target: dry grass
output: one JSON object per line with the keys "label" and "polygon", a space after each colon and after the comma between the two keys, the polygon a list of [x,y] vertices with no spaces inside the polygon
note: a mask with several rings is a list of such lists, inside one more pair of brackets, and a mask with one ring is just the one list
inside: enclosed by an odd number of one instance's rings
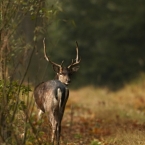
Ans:
{"label": "dry grass", "polygon": [[[77,90],[78,91],[72,90],[70,91],[70,95],[65,114],[63,122],[63,140],[67,137],[66,142],[74,143],[79,145],[80,144],[84,145],[91,144],[91,140],[92,141],[97,138],[97,142],[92,142],[93,145],[97,145],[99,142],[103,145],[145,145],[145,98],[144,87],[145,89],[145,80],[140,80],[142,81],[137,81],[127,85],[122,89],[115,92],[109,90],[105,88],[101,88],[87,87]],[[69,131],[69,136],[66,135]]]}
{"label": "dry grass", "polygon": [[[70,90],[70,96],[66,107],[65,112],[62,123],[62,128],[61,145],[145,145],[145,95],[144,91],[145,85],[145,76],[139,80],[137,80],[125,86],[121,89],[115,92],[111,91],[106,88],[96,88],[92,86],[85,87],[78,90]],[[25,145],[31,145],[36,144],[49,145],[51,133],[50,127],[48,121],[47,115],[43,115],[41,120],[37,122],[37,115],[38,111],[35,105],[33,109],[34,99],[31,93],[24,96],[23,95],[19,98],[24,101],[26,105],[23,110],[18,109],[18,115],[16,118],[14,126],[16,133],[18,137],[11,140],[12,144],[16,144],[17,141],[19,145],[25,138]],[[26,138],[21,137],[21,133],[25,132]]]}
{"label": "dry grass", "polygon": [[[145,96],[144,90],[145,86],[145,79],[141,79],[125,86],[121,89],[115,92],[111,91],[106,88],[97,88],[90,86],[76,90],[70,90],[70,95],[65,111],[64,117],[62,123],[62,130],[61,145],[145,145]],[[39,132],[41,132],[41,139],[44,143],[48,142],[50,134],[50,129],[48,123],[48,119],[45,114],[42,118],[40,125],[36,121],[36,116],[37,112],[36,106],[34,110],[34,115],[33,124],[39,126]]]}

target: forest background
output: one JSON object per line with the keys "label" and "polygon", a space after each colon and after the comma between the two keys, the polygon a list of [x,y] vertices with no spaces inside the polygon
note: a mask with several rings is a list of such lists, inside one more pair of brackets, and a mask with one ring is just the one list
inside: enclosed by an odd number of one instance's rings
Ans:
{"label": "forest background", "polygon": [[[80,70],[72,81],[71,87],[72,89],[81,88],[87,86],[102,87],[106,87],[110,90],[118,90],[130,82],[141,77],[145,70],[145,18],[145,1],[141,0],[136,1],[134,0],[129,1],[121,0],[116,1],[114,0],[101,0],[79,1],[75,0],[71,1],[63,0],[64,1],[42,0],[31,0],[27,1],[23,0],[1,0],[0,5],[0,74],[1,112],[1,129],[1,140],[6,140],[11,136],[9,132],[13,127],[12,123],[8,127],[6,122],[15,122],[15,116],[18,109],[22,110],[31,107],[31,105],[26,105],[24,100],[20,102],[21,94],[28,96],[31,88],[44,81],[54,78],[54,72],[50,65],[45,61],[43,51],[43,39],[46,38],[46,43],[47,53],[54,62],[60,63],[64,60],[65,65],[71,64],[71,58],[75,58],[75,41],[77,41],[79,45],[79,53],[81,60]],[[29,116],[26,120],[30,123]],[[28,116],[27,110],[24,115]],[[7,111],[11,109],[10,115]],[[15,141],[19,141],[17,136]],[[25,138],[22,142],[25,143]],[[26,102],[30,103],[31,101]]]}
{"label": "forest background", "polygon": [[[82,61],[81,68],[77,76],[77,81],[73,81],[73,86],[78,87],[91,84],[97,86],[104,85],[110,87],[119,87],[125,83],[138,76],[145,71],[144,62],[145,61],[144,54],[145,38],[144,29],[144,22],[145,24],[144,16],[145,12],[143,0],[137,1],[112,1],[92,0],[88,2],[78,1],[69,2],[67,1],[50,1],[43,2],[39,3],[34,1],[28,3],[26,2],[19,5],[16,1],[10,2],[9,7],[5,7],[1,5],[2,10],[1,17],[1,47],[3,44],[4,35],[10,35],[8,41],[9,41],[9,45],[7,49],[11,51],[9,53],[13,60],[21,63],[21,68],[15,74],[15,78],[20,78],[29,60],[34,45],[36,47],[33,54],[33,58],[28,71],[27,76],[32,83],[35,84],[44,80],[52,78],[52,68],[44,61],[43,50],[43,45],[42,41],[45,36],[46,38],[46,43],[47,51],[52,60],[59,63],[64,59],[67,65],[75,55],[75,41],[78,41],[80,54]],[[19,10],[9,9],[10,5],[18,5]],[[14,16],[19,12],[22,16]],[[11,68],[7,73],[11,73],[13,68]],[[16,11],[11,15],[11,10]],[[10,29],[12,34],[7,34]],[[9,67],[13,67],[12,63]],[[1,51],[3,51],[2,47]]]}

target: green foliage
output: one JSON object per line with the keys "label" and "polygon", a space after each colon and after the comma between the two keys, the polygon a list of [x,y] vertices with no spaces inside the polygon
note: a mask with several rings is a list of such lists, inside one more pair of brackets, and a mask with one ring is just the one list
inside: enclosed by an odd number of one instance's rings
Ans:
{"label": "green foliage", "polygon": [[41,130],[40,133],[37,125],[36,122],[37,121],[36,116],[34,112],[34,102],[33,98],[31,94],[31,90],[29,85],[22,85],[20,84],[16,81],[8,82],[0,81],[0,144],[8,144],[13,145],[20,144],[22,145],[27,144],[25,145],[32,144],[45,144],[46,140],[47,139],[43,139],[47,136]]}
{"label": "green foliage", "polygon": [[[0,63],[0,123],[0,144],[9,144],[13,145],[18,144],[27,144],[38,143],[40,142],[37,136],[35,123],[36,119],[35,115],[32,112],[34,103],[33,101],[33,97],[30,96],[31,89],[30,89],[29,85],[23,85],[25,84],[29,84],[30,70],[30,66],[32,59],[34,53],[37,48],[38,42],[41,39],[45,32],[45,28],[42,27],[46,25],[46,19],[51,19],[52,15],[54,15],[56,9],[48,8],[48,10],[45,6],[45,1],[28,0],[30,1],[20,0],[16,0],[12,1],[8,0],[2,0],[0,3]],[[50,9],[52,11],[50,14]],[[41,137],[41,135],[37,134]]]}
{"label": "green foliage", "polygon": [[77,80],[78,80],[74,85],[76,86],[81,84],[84,85],[92,84],[97,85],[105,85],[117,87],[120,86],[134,78],[140,74],[140,72],[145,71],[145,66],[144,64],[145,60],[144,56],[145,50],[144,48],[145,44],[144,38],[145,39],[144,27],[145,23],[144,17],[145,13],[145,3],[143,0],[137,1],[129,1],[121,0],[117,1],[111,0],[107,1],[103,0],[79,1],[76,0],[72,1],[68,1],[64,0],[62,4],[63,11],[59,14],[58,18],[59,20],[51,28],[50,32],[54,32],[51,36],[56,45],[58,44],[59,50],[55,56],[59,58],[62,54],[68,62],[76,53],[72,51],[74,47],[76,39],[79,44],[80,49],[80,53],[82,60],[81,66]]}
{"label": "green foliage", "polygon": [[[17,141],[16,138],[20,138],[20,135],[24,129],[24,125],[25,123],[24,118],[25,120],[25,116],[24,112],[28,109],[28,106],[26,106],[26,102],[23,101],[25,100],[24,98],[30,95],[28,95],[31,90],[29,86],[22,85],[18,84],[19,83],[15,81],[11,82],[5,82],[1,80],[0,81],[0,120],[0,135],[1,137],[0,142],[4,142],[10,144],[16,144]],[[19,99],[21,95],[23,99]],[[19,137],[18,135],[19,133]],[[15,139],[14,137],[15,135]],[[20,127],[21,126],[23,127]]]}
{"label": "green foliage", "polygon": [[[107,1],[103,0],[81,1],[68,1],[64,0],[63,2],[49,0],[45,2],[32,0],[30,1],[21,1],[17,0],[13,2],[6,0],[1,3],[2,8],[0,20],[1,40],[0,46],[2,51],[0,58],[3,64],[7,65],[9,75],[19,79],[23,76],[24,70],[28,67],[28,71],[26,75],[30,81],[36,84],[47,79],[52,79],[54,73],[51,67],[44,60],[42,38],[46,35],[46,45],[48,54],[55,62],[60,63],[63,59],[66,65],[71,64],[71,59],[75,57],[75,41],[77,40],[79,44],[80,55],[82,60],[80,69],[76,76],[77,82],[75,80],[72,84],[76,87],[92,84],[95,85],[101,85],[111,87],[119,87],[138,76],[140,73],[145,71],[144,63],[145,61],[144,55],[145,51],[144,48],[145,44],[144,40],[145,36],[144,31],[144,26],[145,22],[144,18],[145,10],[144,6],[145,4],[143,0],[137,1],[115,1],[111,0]],[[29,65],[30,57],[34,56]],[[17,65],[19,67],[16,72]],[[7,70],[4,67],[3,70]],[[2,75],[1,71],[0,75]]]}
{"label": "green foliage", "polygon": [[43,62],[42,49],[40,49],[42,45],[42,39],[46,33],[46,28],[52,21],[55,16],[61,9],[57,1],[53,2],[52,0],[45,1],[37,0],[39,1],[33,0],[28,1],[24,0],[16,0],[12,1],[8,0],[2,0],[0,3],[0,63],[0,79],[4,81],[13,80],[19,80],[23,84],[24,81],[27,81],[39,83],[44,74],[39,72],[39,68],[45,73],[45,66]]}

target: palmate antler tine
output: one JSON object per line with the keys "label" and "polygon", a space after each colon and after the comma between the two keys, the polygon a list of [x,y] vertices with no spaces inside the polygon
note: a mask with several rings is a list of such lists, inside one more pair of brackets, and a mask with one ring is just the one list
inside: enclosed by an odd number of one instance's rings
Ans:
{"label": "palmate antler tine", "polygon": [[60,67],[62,66],[51,61],[47,55],[46,54],[45,39],[44,37],[43,41],[44,53],[44,55],[45,59],[53,65]]}

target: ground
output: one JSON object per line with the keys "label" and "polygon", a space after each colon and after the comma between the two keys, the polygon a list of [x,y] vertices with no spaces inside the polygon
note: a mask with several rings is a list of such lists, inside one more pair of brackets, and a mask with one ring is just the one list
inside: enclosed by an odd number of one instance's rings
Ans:
{"label": "ground", "polygon": [[[114,92],[105,88],[97,88],[90,86],[76,90],[70,90],[70,96],[66,107],[65,112],[62,123],[61,142],[62,145],[145,145],[145,97],[144,89],[145,87],[145,81],[142,81],[142,83],[136,82],[126,85],[122,88]],[[47,118],[43,117],[43,120],[40,125],[43,136],[45,138],[50,135],[49,131],[50,131],[49,126],[47,122]]]}
{"label": "ground", "polygon": [[[144,92],[145,84],[143,81],[142,83],[138,82],[133,82],[135,83],[126,85],[121,89],[117,91],[111,91],[106,88],[100,88],[88,87],[73,91],[73,89],[70,93],[70,97],[67,106],[63,122],[64,126],[64,129],[62,133],[65,138],[69,131],[69,134],[67,138],[70,142],[78,144],[93,144],[97,143],[111,145],[132,145],[145,144],[145,140],[144,136],[145,132],[145,94]],[[68,126],[65,125],[68,124]]]}

